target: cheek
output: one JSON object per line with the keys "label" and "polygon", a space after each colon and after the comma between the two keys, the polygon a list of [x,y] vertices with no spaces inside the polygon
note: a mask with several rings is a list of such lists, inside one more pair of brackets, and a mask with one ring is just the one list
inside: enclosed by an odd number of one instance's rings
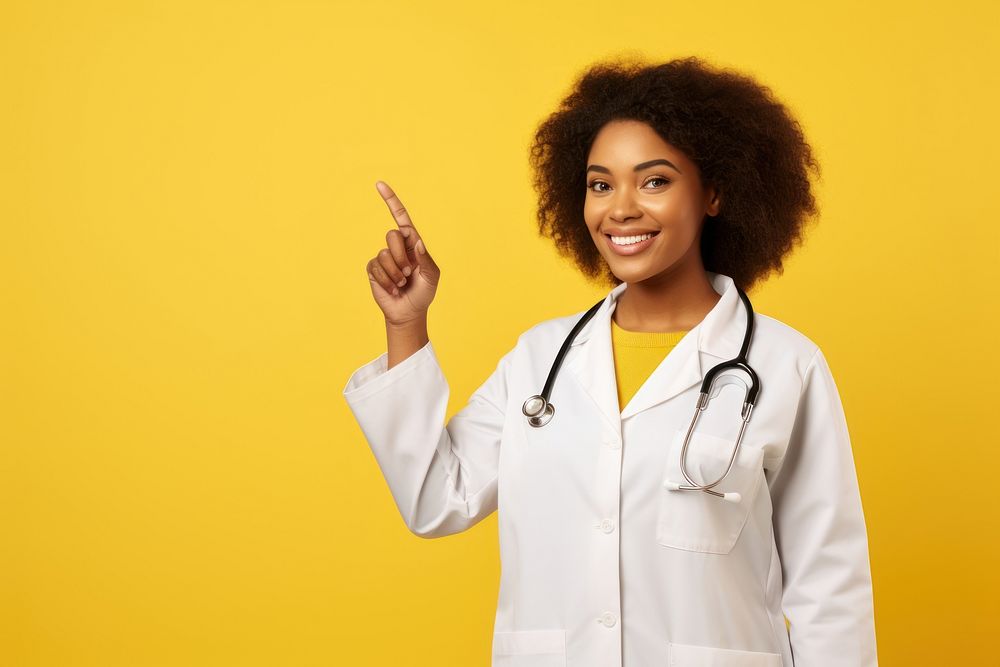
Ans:
{"label": "cheek", "polygon": [[646,210],[649,214],[660,222],[664,227],[669,229],[674,238],[688,238],[694,236],[700,223],[700,214],[696,207],[693,203],[680,198],[670,200],[666,199],[649,205]]}
{"label": "cheek", "polygon": [[664,223],[677,224],[682,222],[686,214],[687,205],[683,199],[679,197],[673,197],[666,196],[653,199],[646,204],[646,209],[648,213]]}
{"label": "cheek", "polygon": [[592,235],[596,234],[601,222],[603,218],[603,214],[599,206],[594,205],[590,203],[585,202],[584,206],[583,215],[584,221],[589,230]]}

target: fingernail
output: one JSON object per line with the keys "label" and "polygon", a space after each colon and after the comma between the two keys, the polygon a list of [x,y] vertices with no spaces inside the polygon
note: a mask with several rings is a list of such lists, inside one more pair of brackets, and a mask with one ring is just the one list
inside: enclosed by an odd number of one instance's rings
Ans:
{"label": "fingernail", "polygon": [[406,280],[407,279],[403,278],[396,284],[401,287],[405,284]]}
{"label": "fingernail", "polygon": [[411,272],[411,267],[407,266],[403,268],[403,272],[406,277],[410,276]]}
{"label": "fingernail", "polygon": [[401,230],[402,235],[407,238],[409,237],[411,230],[407,227],[403,227]]}
{"label": "fingernail", "polygon": [[397,287],[396,289],[394,286],[393,290],[393,294],[397,296],[399,295],[399,291]]}

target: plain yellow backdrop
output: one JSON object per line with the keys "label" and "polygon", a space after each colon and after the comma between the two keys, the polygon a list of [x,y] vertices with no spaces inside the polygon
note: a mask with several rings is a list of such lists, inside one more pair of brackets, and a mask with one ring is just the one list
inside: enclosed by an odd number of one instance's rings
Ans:
{"label": "plain yellow backdrop", "polygon": [[994,2],[667,3],[659,2],[201,2],[5,2],[0,13],[0,664],[13,666],[306,665],[488,665],[499,572],[495,514],[464,534],[427,541],[409,534],[341,393],[351,372],[386,349],[383,324],[364,270],[394,224],[373,184],[381,178],[396,189],[443,271],[429,329],[451,386],[449,416],[458,410],[524,330],[542,320],[583,310],[607,291],[586,281],[537,234],[526,152],[533,131],[587,64],[621,54],[660,60],[691,55],[756,76],[796,113],[822,164],[821,216],[781,274],[752,294],[756,309],[794,326],[822,346],[833,369],[848,417],[870,537],[880,658],[884,665],[987,664],[995,659],[1000,541],[996,508],[998,338],[997,74],[1000,13]]}

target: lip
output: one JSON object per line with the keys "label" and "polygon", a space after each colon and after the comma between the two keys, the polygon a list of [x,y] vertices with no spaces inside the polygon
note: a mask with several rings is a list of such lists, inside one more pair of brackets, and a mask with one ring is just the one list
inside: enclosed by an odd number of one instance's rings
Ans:
{"label": "lip", "polygon": [[[611,235],[604,234],[607,244],[615,254],[626,256],[634,255],[643,251],[650,246],[659,235],[658,231],[650,238],[640,242],[626,246],[620,246],[614,243],[611,239]],[[629,235],[642,235],[640,234],[631,234]],[[653,232],[644,232],[648,234]]]}

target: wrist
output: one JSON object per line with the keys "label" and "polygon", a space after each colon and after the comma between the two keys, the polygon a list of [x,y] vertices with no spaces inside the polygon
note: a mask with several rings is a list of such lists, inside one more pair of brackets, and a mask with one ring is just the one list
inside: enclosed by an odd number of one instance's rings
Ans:
{"label": "wrist", "polygon": [[396,323],[386,321],[387,353],[387,371],[427,345],[429,341],[427,328],[426,317],[422,316],[406,322]]}
{"label": "wrist", "polygon": [[412,319],[404,321],[393,321],[386,319],[385,322],[386,329],[396,332],[403,332],[424,329],[427,327],[427,317],[425,313]]}

